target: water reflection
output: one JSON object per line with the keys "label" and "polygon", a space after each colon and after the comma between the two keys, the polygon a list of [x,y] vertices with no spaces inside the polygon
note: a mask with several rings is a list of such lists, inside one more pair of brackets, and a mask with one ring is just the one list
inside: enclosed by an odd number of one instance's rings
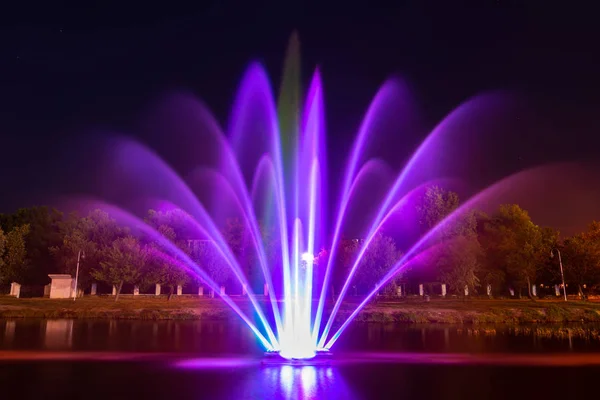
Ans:
{"label": "water reflection", "polygon": [[44,347],[49,350],[63,350],[72,348],[73,332],[73,320],[45,320]]}
{"label": "water reflection", "polygon": [[444,328],[444,347],[448,349],[450,346],[449,330],[448,328]]}
{"label": "water reflection", "polygon": [[16,321],[12,320],[8,320],[5,325],[4,336],[4,340],[7,345],[12,345],[14,339],[16,326]]}
{"label": "water reflection", "polygon": [[[153,352],[195,353],[201,355],[220,357],[225,354],[250,357],[260,357],[262,353],[261,347],[252,333],[239,324],[231,321],[157,321],[93,320],[45,320],[23,319],[19,320],[0,320],[0,350],[47,350]],[[563,352],[600,351],[600,326],[587,324],[530,326],[457,326],[441,325],[413,326],[389,324],[355,324],[350,327],[336,345],[335,353],[359,351],[398,352],[488,353],[493,352]]]}
{"label": "water reflection", "polygon": [[[222,321],[35,320],[20,319],[16,320],[0,320],[0,381],[15,382],[29,380],[36,383],[30,387],[45,393],[41,398],[68,397],[79,398],[98,379],[143,391],[128,398],[172,398],[172,386],[193,398],[228,399],[339,399],[402,398],[465,398],[458,394],[472,384],[480,384],[478,398],[489,398],[491,393],[498,393],[498,386],[489,383],[494,375],[508,370],[507,366],[520,368],[508,380],[522,379],[525,388],[533,378],[524,379],[524,371],[539,367],[589,367],[600,373],[600,326],[576,324],[565,326],[538,325],[502,327],[434,325],[353,324],[337,344],[330,364],[314,366],[261,365],[262,352],[253,335],[239,323]],[[95,386],[91,398],[112,398],[113,394],[102,385]],[[37,392],[22,394],[29,388],[18,385],[19,398],[40,398]],[[62,391],[74,382],[74,391],[67,397]],[[551,368],[545,368],[543,383],[552,381],[545,376]]]}
{"label": "water reflection", "polygon": [[243,399],[250,398],[265,398],[293,400],[298,399],[346,399],[351,400],[357,398],[348,387],[336,364],[325,366],[262,365],[260,359],[243,357],[206,357],[176,361],[171,365],[175,369],[183,369],[200,374],[209,373],[220,370],[227,370],[229,374],[236,375],[235,380],[242,383],[238,385],[228,385],[219,398]]}
{"label": "water reflection", "polygon": [[290,400],[303,399],[346,399],[350,400],[358,398],[349,389],[343,377],[337,368],[326,366],[304,366],[300,367],[284,365],[282,366],[269,366],[253,372],[248,375],[244,385],[233,391],[228,398],[262,398],[267,392],[269,398]]}

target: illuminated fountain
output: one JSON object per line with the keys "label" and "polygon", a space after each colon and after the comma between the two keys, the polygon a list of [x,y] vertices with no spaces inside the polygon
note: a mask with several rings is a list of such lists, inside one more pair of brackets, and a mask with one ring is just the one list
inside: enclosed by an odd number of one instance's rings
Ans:
{"label": "illuminated fountain", "polygon": [[[224,198],[230,199],[247,231],[265,287],[265,302],[251,290],[247,293],[254,318],[226,293],[221,293],[219,285],[198,262],[138,218],[120,208],[104,205],[115,218],[138,228],[161,243],[164,259],[194,273],[229,305],[253,331],[270,356],[287,360],[307,360],[320,354],[329,356],[329,351],[352,320],[378,292],[404,268],[427,253],[429,241],[437,228],[450,224],[480,198],[480,194],[454,212],[421,238],[379,278],[372,289],[342,322],[339,317],[339,310],[368,248],[384,225],[435,181],[431,175],[421,173],[432,161],[429,156],[433,144],[439,145],[442,135],[451,128],[463,129],[458,122],[465,118],[497,107],[498,97],[480,96],[463,104],[442,121],[416,150],[395,178],[391,178],[372,215],[365,213],[366,228],[362,232],[363,241],[333,304],[328,306],[327,302],[336,252],[353,199],[362,183],[375,173],[385,170],[381,161],[366,154],[370,141],[380,133],[381,123],[397,111],[397,99],[403,97],[405,88],[400,82],[391,79],[381,87],[368,109],[351,150],[341,183],[337,205],[333,213],[326,212],[328,190],[325,151],[325,123],[323,89],[319,70],[314,72],[306,97],[301,102],[298,45],[294,37],[288,53],[278,107],[265,70],[258,64],[252,64],[247,70],[237,95],[227,133],[223,132],[214,118],[202,105],[186,98],[182,104],[196,113],[204,128],[219,146],[218,166],[200,171],[219,184],[219,191],[212,191],[214,203],[208,206],[171,167],[148,148],[129,139],[111,148],[111,164],[119,179],[124,179],[132,192],[141,192],[142,185],[163,190],[148,197],[159,198],[160,207],[181,209],[190,217],[190,225],[212,243],[241,286],[252,287],[234,250],[229,247],[218,226],[226,207]],[[274,262],[269,256],[262,238],[259,222],[267,218],[275,228],[278,246]],[[317,254],[328,248],[328,258],[319,261],[320,270],[316,273]],[[485,193],[494,193],[493,187]],[[116,186],[114,179],[109,186]]]}

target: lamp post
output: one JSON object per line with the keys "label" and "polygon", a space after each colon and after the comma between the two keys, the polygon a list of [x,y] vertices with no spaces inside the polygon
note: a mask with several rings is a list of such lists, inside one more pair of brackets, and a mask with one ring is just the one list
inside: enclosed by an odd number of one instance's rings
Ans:
{"label": "lamp post", "polygon": [[[560,269],[563,287],[563,290],[564,300],[567,301],[566,288],[564,277],[563,267],[562,263],[561,254],[559,250],[557,248],[556,250],[558,254]],[[552,249],[551,251],[551,258],[555,257],[554,256],[554,253]]]}
{"label": "lamp post", "polygon": [[78,278],[79,271],[80,261],[82,258],[85,258],[85,254],[84,251],[80,250],[79,249],[77,260],[76,275],[75,279],[75,283],[73,299],[75,301],[77,296]]}

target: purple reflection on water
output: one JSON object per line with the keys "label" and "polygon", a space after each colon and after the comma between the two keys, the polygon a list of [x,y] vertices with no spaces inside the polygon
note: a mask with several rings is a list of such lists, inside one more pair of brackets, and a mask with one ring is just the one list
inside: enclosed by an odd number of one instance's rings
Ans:
{"label": "purple reflection on water", "polygon": [[227,358],[221,357],[219,358],[197,358],[184,360],[175,362],[174,365],[176,368],[187,369],[208,369],[223,368],[248,367],[260,365],[260,360],[250,358],[232,357]]}
{"label": "purple reflection on water", "polygon": [[245,379],[237,385],[233,385],[230,392],[226,393],[227,398],[255,398],[284,399],[346,399],[350,400],[357,397],[349,389],[343,377],[334,366],[317,366],[305,365],[300,367],[291,365],[263,366],[258,369],[254,367],[260,365],[260,360],[244,358],[197,358],[177,362],[173,364],[175,368],[203,371],[215,369],[247,368],[248,373],[243,375]]}

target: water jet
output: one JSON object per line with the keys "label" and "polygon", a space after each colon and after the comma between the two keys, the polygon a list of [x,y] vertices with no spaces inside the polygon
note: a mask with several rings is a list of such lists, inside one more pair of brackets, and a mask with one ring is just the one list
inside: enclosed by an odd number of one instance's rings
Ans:
{"label": "water jet", "polygon": [[[243,78],[235,101],[227,135],[203,105],[185,99],[187,107],[178,108],[196,111],[203,124],[198,131],[210,134],[218,149],[217,166],[204,168],[198,176],[211,180],[218,188],[213,194],[213,202],[200,200],[199,194],[165,161],[148,148],[130,140],[111,148],[112,164],[119,178],[130,178],[153,186],[153,198],[159,197],[156,192],[163,193],[158,209],[182,211],[189,231],[211,245],[216,256],[230,273],[229,279],[244,289],[244,307],[226,291],[221,290],[223,280],[206,270],[205,260],[195,256],[193,249],[182,249],[157,230],[147,225],[139,229],[161,246],[163,260],[186,269],[222,298],[249,327],[265,350],[264,364],[315,365],[331,362],[332,357],[330,350],[351,321],[384,286],[425,250],[424,245],[440,226],[451,224],[466,208],[462,207],[439,223],[369,283],[366,297],[348,308],[344,318],[340,318],[342,303],[370,246],[375,243],[382,228],[433,180],[410,181],[411,175],[421,166],[418,161],[431,160],[428,150],[450,123],[445,120],[425,139],[386,189],[370,214],[359,209],[361,218],[367,225],[356,244],[357,248],[331,307],[326,306],[345,223],[354,198],[362,193],[356,188],[374,172],[387,169],[388,165],[366,151],[369,140],[388,124],[387,118],[402,113],[406,95],[403,85],[394,80],[387,81],[376,94],[363,120],[343,174],[338,202],[333,213],[327,211],[328,177],[325,138],[325,116],[323,86],[319,70],[315,69],[306,97],[300,97],[299,54],[288,54],[286,70],[278,107],[265,69],[259,63],[252,63]],[[221,216],[234,213],[244,228],[243,242],[248,244],[250,256],[231,247],[220,228]],[[467,118],[483,100],[475,98],[450,115],[450,122]],[[266,222],[273,240],[268,243],[261,224]],[[133,225],[143,226],[143,220],[128,216]],[[249,275],[250,264],[259,277]],[[265,295],[257,295],[256,285]],[[297,51],[297,42],[290,48]],[[132,185],[138,195],[139,187]]]}
{"label": "water jet", "polygon": [[304,366],[311,366],[330,365],[333,360],[333,355],[330,351],[324,350],[317,350],[312,357],[306,357],[300,353],[297,358],[293,356],[285,358],[278,352],[265,352],[264,357],[261,362],[264,365],[288,365],[301,367]]}

